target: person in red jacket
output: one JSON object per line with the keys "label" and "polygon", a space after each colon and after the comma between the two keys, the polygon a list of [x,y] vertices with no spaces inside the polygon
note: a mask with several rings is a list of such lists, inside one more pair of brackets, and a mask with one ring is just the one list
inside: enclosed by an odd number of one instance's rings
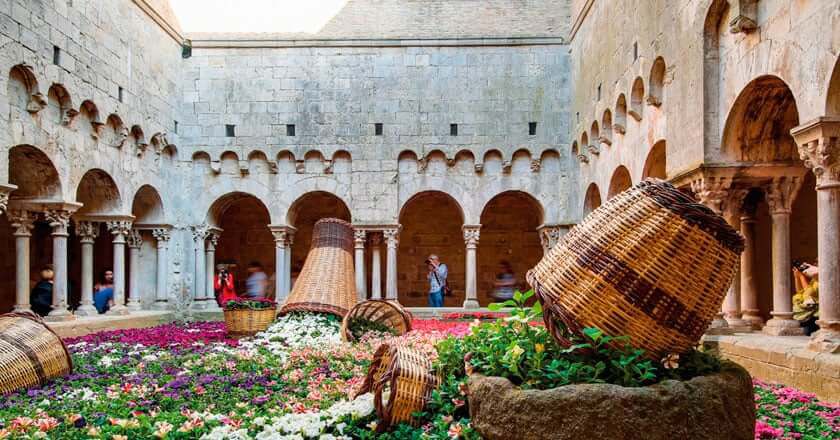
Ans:
{"label": "person in red jacket", "polygon": [[214,278],[214,288],[217,301],[222,308],[229,301],[239,299],[235,291],[235,286],[233,274],[228,271],[225,265],[219,264],[217,267],[217,272]]}

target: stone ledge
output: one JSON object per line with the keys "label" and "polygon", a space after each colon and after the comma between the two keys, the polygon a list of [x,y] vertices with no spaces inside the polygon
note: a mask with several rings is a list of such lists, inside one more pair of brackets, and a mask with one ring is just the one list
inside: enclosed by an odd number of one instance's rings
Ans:
{"label": "stone ledge", "polygon": [[88,317],[78,317],[72,320],[57,322],[47,322],[47,325],[51,328],[62,338],[83,336],[91,333],[108,330],[150,327],[163,324],[168,323],[174,320],[174,313],[167,311],[140,311],[125,315],[103,315]]}
{"label": "stone ledge", "polygon": [[772,336],[756,333],[741,333],[733,335],[705,335],[703,344],[718,352],[720,356],[738,363],[748,370],[752,376],[762,380],[781,383],[815,394],[821,399],[833,402],[840,401],[840,354],[818,353],[807,349],[808,337],[802,336]]}

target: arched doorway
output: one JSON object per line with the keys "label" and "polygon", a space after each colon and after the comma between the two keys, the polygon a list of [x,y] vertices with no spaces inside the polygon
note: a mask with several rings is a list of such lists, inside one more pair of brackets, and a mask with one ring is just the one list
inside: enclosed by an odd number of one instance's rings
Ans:
{"label": "arched doorway", "polygon": [[[239,192],[225,195],[212,204],[208,223],[221,229],[215,248],[215,265],[223,264],[234,277],[236,291],[239,295],[245,292],[245,282],[248,276],[247,268],[250,263],[258,262],[269,277],[273,276],[275,271],[275,246],[273,236],[268,226],[271,222],[269,212],[263,202],[253,195]],[[215,272],[215,267],[209,267],[204,270]],[[275,284],[269,281],[269,292]]]}
{"label": "arched doorway", "polygon": [[653,178],[666,179],[666,144],[665,140],[661,140],[653,146],[646,159],[643,171],[643,179],[648,178]]}
{"label": "arched doorway", "polygon": [[319,220],[325,218],[337,218],[349,222],[351,221],[351,213],[346,204],[336,195],[322,191],[314,191],[305,194],[299,198],[291,205],[287,217],[288,224],[296,228],[291,256],[291,273],[292,285],[303,266],[311,245],[313,226]]}
{"label": "arched doorway", "polygon": [[449,268],[448,282],[453,290],[453,295],[444,298],[444,307],[459,307],[463,305],[465,297],[465,247],[462,229],[464,219],[461,207],[452,197],[445,193],[437,191],[426,191],[413,196],[404,204],[400,212],[399,221],[402,226],[398,251],[398,300],[404,305],[412,307],[428,306],[428,297],[429,283],[426,277],[428,272],[424,261],[429,254],[436,254]]}
{"label": "arched doorway", "polygon": [[608,192],[607,201],[611,198],[632,186],[632,180],[629,172],[627,168],[623,166],[618,166],[614,172],[611,178]]}
{"label": "arched doorway", "polygon": [[834,67],[827,92],[826,111],[826,116],[840,116],[840,57],[838,57]]}
{"label": "arched doorway", "polygon": [[537,229],[543,222],[543,210],[539,202],[529,194],[518,191],[509,191],[497,195],[486,204],[481,216],[481,230],[477,253],[478,265],[477,275],[479,304],[483,306],[498,301],[492,297],[495,281],[500,269],[500,263],[504,261],[510,264],[517,282],[517,288],[523,291],[529,289],[524,276],[544,255]]}
{"label": "arched doorway", "polygon": [[[158,239],[167,240],[161,234],[155,235],[153,230],[166,231],[164,210],[160,195],[156,189],[150,185],[143,185],[135,194],[132,204],[132,212],[136,234],[129,244],[130,254],[129,277],[134,283],[129,282],[128,293],[130,298],[138,300],[145,309],[159,299],[164,302],[161,307],[165,306],[165,300],[168,296],[166,281],[166,267],[158,265],[158,258],[162,258],[166,265],[165,250],[158,246]],[[160,243],[165,247],[167,243]],[[157,279],[162,276],[162,280]]]}
{"label": "arched doorway", "polygon": [[601,200],[600,191],[597,185],[593,181],[588,187],[585,196],[583,212],[584,217],[596,209],[601,206]]}

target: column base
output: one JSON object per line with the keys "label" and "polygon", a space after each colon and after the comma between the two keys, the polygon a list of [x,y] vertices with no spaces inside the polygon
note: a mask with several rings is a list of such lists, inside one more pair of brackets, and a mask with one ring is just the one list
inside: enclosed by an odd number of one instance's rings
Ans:
{"label": "column base", "polygon": [[805,334],[804,328],[801,327],[799,322],[795,320],[782,318],[778,317],[774,317],[767,322],[762,331],[765,334],[775,336],[801,336]]}
{"label": "column base", "polygon": [[735,333],[729,326],[727,322],[724,318],[722,313],[717,313],[714,318],[709,327],[705,332],[705,334],[712,335],[727,335]]}
{"label": "column base", "polygon": [[128,310],[132,312],[136,311],[140,311],[142,308],[141,302],[137,301],[131,301],[131,299],[127,305]]}
{"label": "column base", "polygon": [[[833,354],[840,353],[840,331],[829,324],[823,323],[824,327],[819,330],[812,335],[807,347],[810,350],[825,353],[831,353]],[[840,322],[837,322],[835,327],[840,326]],[[816,324],[820,324],[819,320]]]}
{"label": "column base", "polygon": [[117,315],[119,316],[124,315],[128,315],[130,312],[128,308],[124,305],[117,304],[112,307],[106,312],[106,315]]}
{"label": "column base", "polygon": [[753,328],[749,322],[739,317],[726,317],[727,326],[732,332],[739,333],[750,332]]}
{"label": "column base", "polygon": [[28,304],[24,305],[15,305],[13,309],[13,312],[31,312],[31,306]]}
{"label": "column base", "polygon": [[199,300],[195,300],[192,304],[192,309],[197,311],[220,312],[223,310],[219,306],[214,299],[201,299]]}
{"label": "column base", "polygon": [[75,316],[66,309],[53,309],[48,315],[44,317],[44,321],[54,322],[58,322],[74,320]]}
{"label": "column base", "polygon": [[169,305],[168,301],[164,300],[158,300],[152,305],[152,309],[155,310],[169,310]]}
{"label": "column base", "polygon": [[75,312],[75,316],[94,316],[98,315],[98,312],[94,306],[90,304],[81,304]]}
{"label": "column base", "polygon": [[755,310],[746,310],[743,312],[742,319],[750,325],[752,329],[760,331],[765,325],[763,318],[759,315],[759,311]]}
{"label": "column base", "polygon": [[463,304],[463,308],[468,309],[476,309],[480,308],[480,306],[477,300],[471,299],[466,299]]}

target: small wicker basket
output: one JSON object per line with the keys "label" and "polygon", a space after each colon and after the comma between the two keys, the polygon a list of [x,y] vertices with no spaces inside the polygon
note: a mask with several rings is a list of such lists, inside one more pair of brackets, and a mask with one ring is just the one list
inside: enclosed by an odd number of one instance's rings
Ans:
{"label": "small wicker basket", "polygon": [[312,243],[304,265],[280,313],[284,314],[295,311],[331,313],[342,317],[358,302],[355,286],[353,252],[353,229],[349,223],[338,219],[330,218],[320,220],[314,224]]}
{"label": "small wicker basket", "polygon": [[357,390],[356,395],[373,391],[375,409],[380,422],[377,426],[377,431],[381,432],[396,424],[405,422],[417,427],[419,422],[412,414],[422,411],[429,400],[433,390],[439,386],[441,380],[435,373],[430,359],[417,350],[407,347],[382,344],[376,351],[368,373],[361,387]]}
{"label": "small wicker basket", "polygon": [[248,308],[240,309],[225,309],[223,313],[228,334],[235,337],[250,336],[254,335],[259,332],[266,330],[275,319],[277,314],[277,308],[273,306],[265,309],[252,309]]}
{"label": "small wicker basket", "polygon": [[398,302],[386,300],[368,300],[363,302],[356,304],[344,318],[342,322],[341,330],[344,341],[351,342],[355,340],[350,328],[351,320],[359,318],[382,324],[393,330],[396,335],[401,335],[410,331],[412,318],[411,314]]}
{"label": "small wicker basket", "polygon": [[51,379],[70,374],[73,368],[71,356],[61,338],[36,315],[28,312],[17,312],[0,315],[0,396],[19,389],[42,385]]}
{"label": "small wicker basket", "polygon": [[670,353],[681,353],[696,345],[720,307],[726,292],[735,275],[743,245],[743,238],[717,214],[664,181],[646,180],[609,200],[566,234],[559,242],[526,276],[543,305],[545,324],[560,343],[570,344],[559,324],[576,334],[586,327],[597,327],[608,335],[629,335],[631,344],[646,351],[650,358],[659,359]]}

